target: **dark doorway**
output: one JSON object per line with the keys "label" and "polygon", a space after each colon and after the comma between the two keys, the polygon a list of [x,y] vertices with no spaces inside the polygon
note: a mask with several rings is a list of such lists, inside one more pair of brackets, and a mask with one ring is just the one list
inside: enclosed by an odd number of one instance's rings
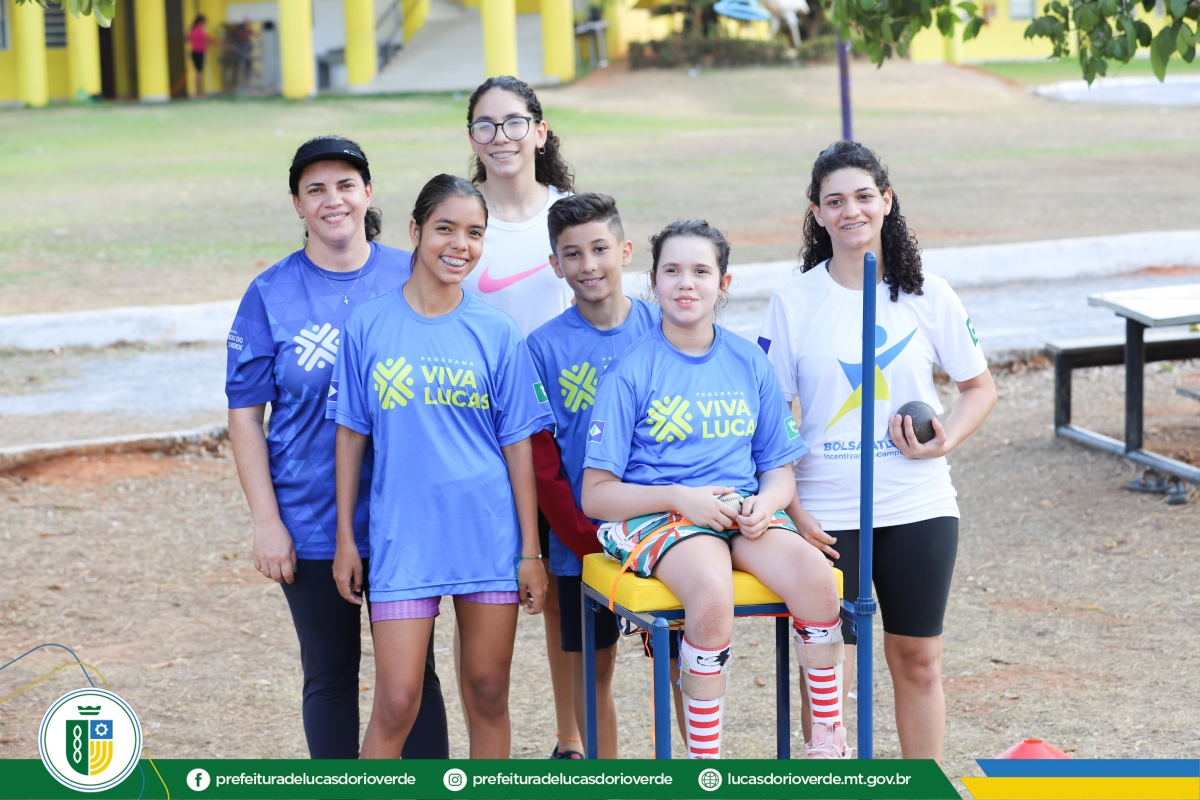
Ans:
{"label": "dark doorway", "polygon": [[100,68],[101,72],[101,96],[105,99],[111,100],[116,98],[117,94],[116,89],[112,31],[110,27],[99,27]]}
{"label": "dark doorway", "polygon": [[172,98],[182,98],[188,95],[186,63],[186,32],[182,0],[166,0],[165,8],[166,14],[169,80],[171,87],[170,93]]}

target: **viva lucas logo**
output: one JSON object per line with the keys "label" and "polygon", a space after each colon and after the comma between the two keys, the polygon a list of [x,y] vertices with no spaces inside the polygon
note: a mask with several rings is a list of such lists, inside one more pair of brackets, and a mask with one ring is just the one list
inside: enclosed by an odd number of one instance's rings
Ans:
{"label": "viva lucas logo", "polygon": [[70,692],[54,702],[44,716],[39,734],[39,746],[43,763],[54,778],[67,787],[84,792],[102,791],[119,785],[136,767],[142,744],[142,732],[136,716],[130,707],[119,696],[101,689],[87,688]]}

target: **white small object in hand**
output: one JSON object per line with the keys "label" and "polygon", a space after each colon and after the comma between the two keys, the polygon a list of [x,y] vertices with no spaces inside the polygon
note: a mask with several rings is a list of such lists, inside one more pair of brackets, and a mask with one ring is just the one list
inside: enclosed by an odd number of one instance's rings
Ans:
{"label": "white small object in hand", "polygon": [[719,501],[727,505],[740,515],[742,510],[743,498],[740,494],[734,492],[721,495],[717,497]]}

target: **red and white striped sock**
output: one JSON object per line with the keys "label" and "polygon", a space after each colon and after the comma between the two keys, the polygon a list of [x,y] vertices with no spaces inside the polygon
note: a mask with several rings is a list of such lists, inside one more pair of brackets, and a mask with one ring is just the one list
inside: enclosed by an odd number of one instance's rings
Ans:
{"label": "red and white striped sock", "polygon": [[829,659],[819,662],[830,666],[804,666],[805,662],[812,663],[803,653],[803,647],[810,645],[835,645],[842,642],[841,623],[840,617],[830,622],[814,623],[794,618],[795,641],[803,675],[806,692],[810,703],[812,723],[820,723],[831,727],[843,724],[842,711],[843,666],[841,657],[836,658],[836,664]]}
{"label": "red and white striped sock", "polygon": [[698,648],[684,636],[679,649],[681,668],[681,687],[684,698],[684,713],[689,758],[720,758],[725,676],[730,667],[730,643],[715,649]]}

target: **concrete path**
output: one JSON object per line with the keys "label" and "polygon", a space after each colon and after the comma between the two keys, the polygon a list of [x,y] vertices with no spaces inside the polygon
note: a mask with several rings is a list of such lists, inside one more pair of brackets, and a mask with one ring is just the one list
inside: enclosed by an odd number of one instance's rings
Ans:
{"label": "concrete path", "polygon": [[[425,27],[418,31],[364,92],[372,93],[451,92],[472,92],[484,79],[481,19],[477,9],[463,7],[445,0],[432,0]],[[519,14],[517,18],[518,62],[518,77],[534,86],[544,84],[541,23],[540,14]]]}
{"label": "concrete path", "polygon": [[[18,417],[69,414],[125,414],[166,419],[203,411],[219,411],[225,407],[224,384],[226,352],[223,346],[171,348],[122,359],[104,358],[102,352],[74,378],[64,380],[40,393],[0,397],[0,416]],[[1200,275],[1134,276],[1056,281],[962,288],[959,292],[989,357],[996,358],[1041,348],[1049,339],[1124,334],[1123,320],[1110,312],[1087,306],[1086,296],[1097,292],[1144,287],[1200,282]],[[766,295],[733,301],[721,314],[718,322],[754,342],[758,334],[766,304]]]}
{"label": "concrete path", "polygon": [[1090,86],[1083,80],[1064,81],[1031,88],[1034,93],[1048,98],[1072,102],[1130,104],[1140,104],[1162,106],[1200,106],[1200,75],[1168,75],[1162,84],[1155,77],[1131,77],[1099,78]]}
{"label": "concrete path", "polygon": [[[924,250],[923,263],[927,270],[948,280],[958,290],[1029,280],[1075,279],[1130,274],[1146,267],[1200,267],[1200,231],[1184,230]],[[225,341],[238,300],[191,305],[118,308],[71,313],[0,316],[0,349],[42,350],[71,347],[104,347],[121,342],[181,343]],[[732,292],[738,303],[767,298],[774,289],[791,278],[797,266],[792,261],[731,266],[735,279]],[[643,293],[648,285],[644,275],[626,275],[627,293]]]}

